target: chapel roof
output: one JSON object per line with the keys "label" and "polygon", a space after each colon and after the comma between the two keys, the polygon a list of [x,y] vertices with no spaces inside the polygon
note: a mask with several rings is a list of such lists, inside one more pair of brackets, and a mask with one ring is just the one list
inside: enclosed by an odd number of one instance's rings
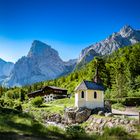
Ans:
{"label": "chapel roof", "polygon": [[99,90],[104,91],[104,86],[100,84],[90,81],[85,80],[79,84],[75,89],[75,91],[80,90],[88,90],[86,89],[95,90]]}

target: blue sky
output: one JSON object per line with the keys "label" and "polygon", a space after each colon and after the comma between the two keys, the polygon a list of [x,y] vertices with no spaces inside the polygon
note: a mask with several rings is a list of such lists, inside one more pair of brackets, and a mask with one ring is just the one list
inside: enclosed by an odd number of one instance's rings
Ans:
{"label": "blue sky", "polygon": [[44,42],[50,45],[54,48],[59,52],[60,56],[63,60],[67,60],[71,58],[76,58],[79,54],[82,49],[101,40],[105,38],[114,32],[118,31],[126,24],[130,25],[136,29],[140,29],[140,0],[0,0],[0,57],[8,61],[15,61],[22,56],[27,54],[31,46],[32,40],[39,40]]}

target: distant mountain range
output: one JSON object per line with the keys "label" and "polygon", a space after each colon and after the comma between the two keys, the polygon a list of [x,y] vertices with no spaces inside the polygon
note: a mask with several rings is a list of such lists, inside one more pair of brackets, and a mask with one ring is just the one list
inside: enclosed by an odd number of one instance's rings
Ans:
{"label": "distant mountain range", "polygon": [[111,53],[119,48],[126,46],[132,45],[136,43],[140,42],[140,32],[139,30],[135,30],[131,27],[129,25],[125,25],[119,32],[115,33],[114,33],[102,41],[99,42],[95,44],[91,45],[88,47],[82,50],[79,56],[78,60],[78,64],[82,65],[89,62],[90,61],[96,56],[101,55],[106,55],[111,54]]}
{"label": "distant mountain range", "polygon": [[10,72],[11,72],[14,66],[14,63],[10,62],[7,62],[0,58],[0,83],[1,85],[5,78],[6,79],[9,75],[10,77]]}
{"label": "distant mountain range", "polygon": [[21,58],[14,64],[10,62],[5,62],[4,60],[0,59],[0,84],[10,87],[15,86],[20,86],[32,84],[36,82],[44,81],[47,80],[54,79],[67,74],[71,72],[75,69],[75,67],[79,65],[81,66],[89,62],[96,56],[106,55],[111,54],[111,53],[119,48],[130,45],[140,42],[140,32],[139,30],[135,30],[131,27],[126,25],[119,32],[115,33],[114,33],[104,40],[99,42],[84,49],[82,51],[80,54],[78,59],[70,60],[68,62],[64,62],[59,56],[58,52],[52,48],[48,45],[42,42],[37,40],[33,41],[31,48],[27,55]]}
{"label": "distant mountain range", "polygon": [[58,52],[52,48],[48,45],[42,42],[35,40],[33,42],[29,52],[28,51],[28,55],[21,58],[15,63],[13,68],[11,71],[10,75],[5,79],[4,80],[2,84],[9,87],[14,86],[19,86],[32,84],[36,82],[53,79],[63,75],[65,75],[71,72],[74,68],[76,64],[76,60],[71,60],[67,62],[62,61],[62,60],[59,56]]}

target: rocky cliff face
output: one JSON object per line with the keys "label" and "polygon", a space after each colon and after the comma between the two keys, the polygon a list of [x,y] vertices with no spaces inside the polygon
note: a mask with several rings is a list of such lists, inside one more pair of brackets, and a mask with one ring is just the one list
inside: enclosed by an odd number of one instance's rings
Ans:
{"label": "rocky cliff face", "polygon": [[57,51],[52,48],[48,45],[42,42],[35,40],[32,44],[31,48],[27,56],[25,56],[20,59],[16,62],[12,71],[9,77],[5,80],[3,84],[7,86],[17,86],[26,85],[41,81],[53,79],[70,72],[72,71],[75,65],[75,62],[63,62],[59,56]]}
{"label": "rocky cliff face", "polygon": [[5,78],[9,76],[14,66],[15,65],[11,62],[7,62],[1,59],[0,60],[0,83],[2,83]]}
{"label": "rocky cliff face", "polygon": [[[126,46],[135,44],[136,43],[140,42],[140,31],[136,30],[135,30],[131,27],[127,25],[123,27],[119,32],[115,33],[114,33],[104,40],[100,42],[90,46],[82,50],[82,51],[79,56],[78,63],[80,63],[83,59],[87,59],[85,57],[89,56],[87,55],[90,54],[91,54],[91,50],[94,50],[97,54],[102,55],[106,55],[111,53],[119,48]],[[93,57],[97,55],[95,54],[93,54],[91,58],[95,58]],[[88,59],[90,60],[86,62],[88,62],[92,59]]]}

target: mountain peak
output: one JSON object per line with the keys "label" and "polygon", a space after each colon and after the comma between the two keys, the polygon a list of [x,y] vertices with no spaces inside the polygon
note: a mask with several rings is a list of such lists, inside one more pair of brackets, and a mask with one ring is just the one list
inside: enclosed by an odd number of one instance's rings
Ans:
{"label": "mountain peak", "polygon": [[43,42],[38,40],[34,40],[32,44],[32,46],[36,45],[34,46],[40,45],[42,45],[40,44],[47,46],[45,45],[50,46],[48,45]]}
{"label": "mountain peak", "polygon": [[34,40],[32,44],[31,48],[35,49],[39,50],[38,49],[51,48],[51,46],[46,44],[45,43],[38,40]]}
{"label": "mountain peak", "polygon": [[133,29],[129,24],[128,26],[127,24],[123,26],[122,29],[132,29],[133,31]]}
{"label": "mountain peak", "polygon": [[44,51],[52,49],[51,48],[51,46],[44,43],[38,40],[34,40],[31,46],[29,53],[28,52],[28,57],[35,55],[39,55],[44,54]]}
{"label": "mountain peak", "polygon": [[7,62],[1,58],[0,57],[0,62],[5,63]]}
{"label": "mountain peak", "polygon": [[126,25],[122,27],[119,33],[124,37],[129,35],[135,31],[130,25]]}

